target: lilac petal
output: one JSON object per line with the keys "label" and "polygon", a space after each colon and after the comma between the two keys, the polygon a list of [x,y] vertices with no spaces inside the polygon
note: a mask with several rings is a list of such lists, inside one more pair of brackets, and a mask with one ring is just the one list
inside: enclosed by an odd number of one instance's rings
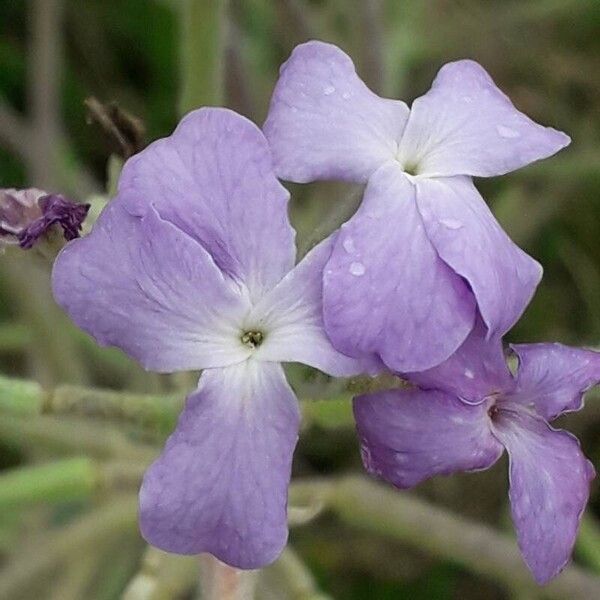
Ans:
{"label": "lilac petal", "polygon": [[525,309],[542,277],[542,267],[512,242],[497,222],[470,179],[465,176],[439,179],[419,179],[417,185],[417,202],[428,236],[442,259],[457,273],[468,281],[476,297],[479,310],[491,334],[501,336],[513,326]]}
{"label": "lilac petal", "polygon": [[118,196],[134,214],[143,215],[153,205],[162,218],[172,223],[202,244],[222,270],[244,283],[250,291],[252,298],[256,299],[273,286],[292,268],[295,262],[294,232],[290,225],[287,213],[289,195],[273,174],[271,157],[267,142],[260,130],[248,120],[227,109],[205,108],[188,114],[170,137],[156,141],[126,163],[119,184]]}
{"label": "lilac petal", "polygon": [[547,420],[552,420],[562,413],[579,410],[583,405],[583,397],[586,391],[600,381],[600,353],[585,349],[569,347],[556,343],[520,344],[511,346],[519,359],[519,367],[516,380],[517,384],[512,398],[524,404],[534,404],[537,412]]}
{"label": "lilac petal", "polygon": [[508,450],[510,461],[510,497],[513,520],[517,531],[518,543],[526,563],[540,584],[546,583],[560,572],[570,559],[581,517],[589,496],[590,483],[594,476],[594,468],[582,453],[577,439],[566,431],[552,429],[543,419],[517,406],[509,410],[501,410],[495,421],[495,434]]}
{"label": "lilac petal", "polygon": [[539,125],[517,110],[508,98],[498,89],[489,75],[479,64],[470,60],[462,60],[445,65],[438,74],[430,91],[413,103],[408,121],[399,149],[400,162],[417,166],[418,173],[433,176],[464,175],[479,176],[490,176],[503,174],[554,154],[570,143],[570,138],[562,132]]}
{"label": "lilac petal", "polygon": [[354,401],[354,413],[361,444],[361,452],[365,468],[371,473],[384,478],[400,488],[411,487],[435,475],[446,475],[459,471],[481,470],[490,467],[502,454],[503,446],[492,436],[486,404],[470,405],[440,391],[406,390],[393,390],[356,397]]}
{"label": "lilac petal", "polygon": [[397,165],[390,164],[378,170],[370,180],[361,206],[355,215],[340,231],[324,276],[324,318],[327,331],[337,349],[349,355],[358,356],[377,352],[390,369],[402,372],[424,370],[442,362],[459,347],[473,327],[475,312],[474,298],[464,280],[455,274],[438,256],[426,235],[422,220],[416,206],[414,188]]}
{"label": "lilac petal", "polygon": [[514,387],[514,380],[508,368],[504,354],[501,340],[497,337],[488,338],[486,327],[478,316],[474,328],[463,344],[449,359],[437,366],[423,372],[407,373],[405,377],[422,388],[429,389],[436,389],[459,397],[467,402],[476,404],[481,402],[487,397],[510,390]]}
{"label": "lilac petal", "polygon": [[264,343],[256,350],[255,356],[259,360],[282,362],[300,362],[317,368],[331,375],[338,376],[349,376],[364,372],[368,365],[361,361],[338,352],[332,345],[324,329],[322,311],[322,279],[324,266],[331,254],[334,238],[330,237],[319,244],[263,298],[253,309],[247,320],[247,330],[257,329],[265,333]]}
{"label": "lilac petal", "polygon": [[232,280],[222,274],[201,245],[151,210],[142,218],[131,216],[117,200],[108,205],[88,236],[67,244],[55,262],[52,279],[55,299],[81,328],[92,335],[102,345],[117,345],[151,371],[168,372],[229,365],[244,360],[250,351],[240,343],[241,322],[250,305],[248,298]]}
{"label": "lilac petal", "polygon": [[258,568],[270,563],[279,555],[287,540],[287,491],[291,473],[292,454],[298,437],[299,413],[295,397],[286,380],[280,365],[249,360],[238,365],[204,372],[197,392],[189,397],[176,429],[158,460],[146,472],[140,493],[140,519],[142,534],[149,543],[164,550],[181,554],[208,552],[230,565],[246,569]]}
{"label": "lilac petal", "polygon": [[273,95],[264,131],[272,149],[277,173],[280,178],[303,183],[319,179],[336,179],[363,182],[381,165],[395,157],[397,146],[408,116],[408,108],[403,102],[381,98],[369,90],[356,73],[352,60],[336,46],[318,41],[313,41],[297,46],[288,61],[283,65]]}

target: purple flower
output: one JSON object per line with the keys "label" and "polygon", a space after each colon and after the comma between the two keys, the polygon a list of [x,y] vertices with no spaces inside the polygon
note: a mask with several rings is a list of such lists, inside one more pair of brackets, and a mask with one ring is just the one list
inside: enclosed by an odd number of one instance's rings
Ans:
{"label": "purple flower", "polygon": [[89,236],[67,245],[58,258],[53,273],[54,296],[80,327],[93,335],[100,344],[119,346],[149,370],[161,372],[204,369],[198,388],[188,399],[176,429],[160,457],[146,473],[140,494],[142,535],[152,544],[168,551],[191,555],[206,551],[239,568],[257,568],[276,559],[287,539],[286,501],[293,451],[298,437],[299,413],[294,393],[287,382],[280,362],[301,362],[338,376],[362,372],[359,362],[336,351],[326,337],[322,321],[322,269],[331,252],[332,237],[317,246],[295,267],[294,233],[287,216],[289,194],[275,178],[267,142],[258,128],[248,120],[226,109],[201,109],[186,116],[171,136],[154,143],[124,164],[117,196],[103,212]]}
{"label": "purple flower", "polygon": [[486,469],[493,465],[506,448],[510,463],[510,502],[519,545],[526,562],[539,583],[546,583],[565,566],[571,554],[581,516],[588,499],[590,482],[595,470],[582,453],[577,439],[565,431],[552,428],[548,423],[559,415],[582,408],[584,392],[600,380],[600,353],[556,344],[528,344],[511,346],[520,362],[515,376],[508,369],[499,339],[485,340],[485,327],[479,323],[458,352],[438,367],[408,377],[417,385],[412,389],[388,391],[357,397],[353,402],[364,465],[368,470],[401,488],[411,487],[434,475]]}
{"label": "purple flower", "polygon": [[69,241],[78,237],[89,208],[89,204],[77,204],[67,199],[61,195],[53,194],[34,188],[22,189],[24,190],[8,189],[0,190],[0,244],[18,244],[21,248],[29,249],[55,225],[59,225],[63,231],[64,238]]}
{"label": "purple flower", "polygon": [[539,125],[517,110],[481,66],[469,59],[447,64],[440,70],[430,91],[415,101],[410,109],[401,101],[381,98],[372,93],[358,77],[351,59],[337,47],[317,41],[299,45],[282,68],[264,129],[273,151],[277,176],[297,182],[307,182],[318,179],[339,179],[367,184],[363,202],[355,216],[343,227],[326,268],[324,283],[325,326],[335,346],[349,355],[377,352],[391,369],[403,372],[427,369],[445,360],[459,347],[473,327],[477,308],[492,335],[502,335],[514,324],[529,301],[541,277],[541,266],[512,243],[494,218],[472,183],[471,176],[498,176],[553,154],[570,143],[568,135]]}

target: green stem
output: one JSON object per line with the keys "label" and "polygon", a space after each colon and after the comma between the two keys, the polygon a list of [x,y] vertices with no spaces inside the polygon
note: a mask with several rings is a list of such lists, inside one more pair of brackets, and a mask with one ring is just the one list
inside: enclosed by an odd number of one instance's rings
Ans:
{"label": "green stem", "polygon": [[[173,430],[183,404],[183,394],[169,395],[139,394],[68,385],[59,386],[52,391],[45,391],[37,383],[6,377],[0,375],[0,413],[31,416],[47,413],[54,414],[71,414],[96,417],[134,424],[163,437]],[[399,380],[388,375],[375,378],[361,377],[348,380],[341,391],[332,398],[314,399],[303,398],[302,407],[306,422],[328,428],[351,426],[353,422],[350,403],[353,395],[399,386]],[[0,432],[6,430],[0,422]]]}
{"label": "green stem", "polygon": [[193,109],[208,105],[219,105],[223,104],[224,88],[224,46],[225,20],[228,0],[184,0],[181,10],[181,93],[179,110],[182,115]]}
{"label": "green stem", "polygon": [[7,413],[22,416],[33,416],[45,413],[58,414],[72,414],[105,418],[138,425],[162,435],[171,433],[182,405],[181,396],[140,394],[67,385],[58,386],[52,391],[46,391],[37,383],[0,375],[0,413]]}
{"label": "green stem", "polygon": [[4,413],[6,412],[17,415],[32,415],[41,413],[43,408],[45,395],[41,386],[35,382],[0,376],[0,412]]}
{"label": "green stem", "polygon": [[4,471],[0,477],[0,510],[9,509],[31,503],[81,499],[89,496],[95,489],[99,480],[98,466],[91,459],[84,457],[78,457],[51,462],[47,464],[24,467]]}

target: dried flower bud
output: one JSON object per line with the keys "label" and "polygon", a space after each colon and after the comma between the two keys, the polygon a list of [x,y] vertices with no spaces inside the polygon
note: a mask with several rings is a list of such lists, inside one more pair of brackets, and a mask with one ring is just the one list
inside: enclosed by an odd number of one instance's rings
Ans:
{"label": "dried flower bud", "polygon": [[59,225],[62,229],[64,238],[70,240],[78,237],[84,220],[89,210],[89,204],[80,204],[73,202],[58,194],[51,194],[35,188],[22,189],[24,190],[8,189],[0,190],[0,245],[17,244],[22,248],[29,249],[55,225]]}

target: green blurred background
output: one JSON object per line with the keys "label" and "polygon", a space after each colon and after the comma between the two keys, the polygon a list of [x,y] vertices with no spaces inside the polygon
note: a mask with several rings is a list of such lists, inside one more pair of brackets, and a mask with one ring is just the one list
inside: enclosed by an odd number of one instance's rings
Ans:
{"label": "green blurred background", "polygon": [[[0,187],[40,187],[65,192],[100,209],[115,178],[123,149],[87,110],[84,101],[91,96],[136,118],[144,126],[146,142],[170,134],[183,110],[204,104],[224,104],[262,124],[279,67],[296,44],[312,37],[337,43],[354,58],[360,75],[377,92],[409,102],[426,91],[441,64],[465,56],[480,61],[519,108],[538,121],[568,132],[574,143],[556,157],[503,177],[477,183],[511,237],[545,266],[545,277],[524,318],[508,336],[515,341],[551,340],[593,346],[600,345],[600,1],[596,0],[199,0],[0,0]],[[28,253],[10,250],[0,257],[0,371],[4,376],[39,382],[47,392],[7,379],[0,380],[0,530],[0,598],[160,600],[198,597],[198,561],[147,551],[136,530],[135,495],[142,467],[158,452],[186,391],[193,387],[195,377],[147,375],[118,351],[98,348],[63,316],[51,298],[47,263]],[[305,423],[294,465],[296,479],[326,477],[341,499],[326,507],[299,486],[291,502],[308,500],[309,508],[298,509],[291,536],[291,548],[280,562],[256,579],[256,598],[421,599],[596,598],[591,591],[562,583],[536,591],[523,568],[510,562],[484,563],[496,538],[483,536],[482,563],[460,553],[463,538],[430,541],[424,512],[420,532],[388,513],[396,497],[418,498],[438,507],[468,538],[475,523],[487,524],[494,535],[512,536],[507,504],[505,460],[488,472],[433,480],[409,495],[374,484],[366,496],[345,476],[362,472],[350,414],[348,386],[295,366],[288,373],[305,406]],[[354,211],[360,191],[339,183],[293,186],[292,218],[304,250]],[[593,589],[599,590],[600,555],[599,496],[596,484],[575,557]],[[600,395],[591,393],[585,412],[564,419],[564,425],[579,435],[587,455],[600,466]],[[127,391],[128,399],[97,392],[97,388]],[[361,497],[369,505],[359,514]],[[402,515],[411,507],[396,505]]]}

